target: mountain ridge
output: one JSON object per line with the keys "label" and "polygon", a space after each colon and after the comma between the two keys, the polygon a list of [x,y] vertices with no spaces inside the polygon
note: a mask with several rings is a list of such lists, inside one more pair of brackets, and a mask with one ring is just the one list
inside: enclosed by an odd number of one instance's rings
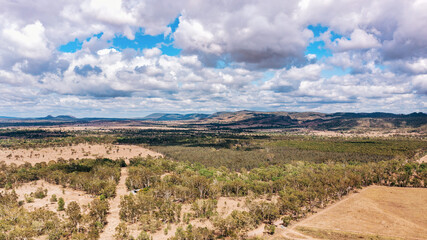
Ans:
{"label": "mountain ridge", "polygon": [[40,118],[0,118],[0,127],[15,126],[39,126],[77,124],[93,125],[100,124],[108,125],[109,124],[128,124],[136,126],[141,125],[152,125],[179,126],[183,127],[196,128],[202,127],[214,130],[259,129],[279,129],[304,128],[318,130],[322,130],[341,131],[363,129],[367,130],[376,129],[388,129],[405,128],[418,129],[423,132],[427,131],[427,114],[420,112],[416,112],[408,114],[399,114],[379,112],[367,113],[355,113],[347,112],[329,113],[307,112],[269,112],[253,111],[243,110],[245,111],[227,112],[218,112],[210,114],[192,113],[188,114],[170,113],[156,113],[150,114],[142,118],[78,118],[67,115],[60,115],[55,117],[50,115]]}

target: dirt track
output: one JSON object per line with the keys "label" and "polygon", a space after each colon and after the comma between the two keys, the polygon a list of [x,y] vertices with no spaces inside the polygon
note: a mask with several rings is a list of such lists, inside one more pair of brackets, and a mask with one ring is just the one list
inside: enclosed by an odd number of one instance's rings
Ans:
{"label": "dirt track", "polygon": [[128,174],[128,169],[125,167],[121,169],[121,177],[116,189],[116,197],[109,202],[110,206],[109,214],[107,217],[107,222],[108,222],[104,229],[104,231],[100,234],[100,238],[98,239],[114,239],[115,229],[119,224],[120,222],[120,218],[119,214],[120,210],[120,197],[124,195],[128,194],[128,192],[125,184]]}

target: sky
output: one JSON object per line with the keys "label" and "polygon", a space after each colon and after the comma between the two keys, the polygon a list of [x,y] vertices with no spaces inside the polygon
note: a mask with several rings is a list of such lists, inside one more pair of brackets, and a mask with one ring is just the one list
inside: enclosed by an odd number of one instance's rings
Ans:
{"label": "sky", "polygon": [[139,117],[158,112],[181,113],[250,110],[264,111],[367,112],[389,112],[398,113],[427,112],[427,0],[324,0],[221,0],[217,1],[187,0],[37,0],[0,0],[0,116],[29,117],[66,114],[78,117]]}

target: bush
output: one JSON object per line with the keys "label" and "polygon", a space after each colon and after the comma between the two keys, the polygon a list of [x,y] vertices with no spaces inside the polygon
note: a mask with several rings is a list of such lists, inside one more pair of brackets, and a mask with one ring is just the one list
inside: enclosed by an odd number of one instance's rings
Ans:
{"label": "bush", "polygon": [[170,238],[172,240],[200,240],[211,240],[215,239],[214,231],[210,230],[206,228],[200,228],[202,227],[194,228],[191,224],[187,226],[186,230],[182,230],[184,229],[182,227],[178,227],[174,237]]}
{"label": "bush", "polygon": [[205,218],[209,219],[211,217],[215,214],[216,214],[217,200],[213,199],[208,199],[210,200],[197,200],[193,203],[192,208],[192,209],[195,213],[195,217],[198,218]]}
{"label": "bush", "polygon": [[146,232],[144,231],[140,231],[142,232],[138,235],[137,240],[150,240],[154,239]]}
{"label": "bush", "polygon": [[35,198],[37,198],[42,199],[46,197],[47,195],[48,190],[46,189],[42,189],[44,188],[39,187],[34,194]]}
{"label": "bush", "polygon": [[52,202],[57,202],[57,198],[56,194],[53,194],[50,199],[50,202],[54,203]]}
{"label": "bush", "polygon": [[291,222],[292,220],[293,219],[289,216],[285,216],[282,218],[283,224],[286,228]]}
{"label": "bush", "polygon": [[125,222],[121,222],[115,229],[116,233],[114,235],[114,239],[118,240],[122,240],[133,239],[129,231]]}
{"label": "bush", "polygon": [[276,226],[272,224],[266,224],[264,227],[264,232],[266,232],[268,234],[273,235],[275,232]]}
{"label": "bush", "polygon": [[58,211],[64,211],[65,209],[65,202],[63,198],[61,196],[58,201]]}
{"label": "bush", "polygon": [[25,201],[28,203],[33,203],[34,202],[34,198],[32,196],[25,194],[24,197],[25,197]]}

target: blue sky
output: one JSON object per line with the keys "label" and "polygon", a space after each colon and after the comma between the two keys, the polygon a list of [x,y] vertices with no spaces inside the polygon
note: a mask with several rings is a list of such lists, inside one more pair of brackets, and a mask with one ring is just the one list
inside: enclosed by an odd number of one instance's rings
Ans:
{"label": "blue sky", "polygon": [[[126,49],[133,49],[137,50],[150,49],[156,47],[160,49],[163,54],[170,56],[175,56],[180,54],[181,49],[175,48],[173,44],[174,40],[173,38],[173,34],[176,30],[179,24],[179,16],[173,22],[168,25],[171,29],[171,33],[167,35],[163,34],[154,35],[145,34],[144,29],[140,28],[134,35],[134,39],[132,40],[121,34],[116,34],[114,38],[106,40],[110,43],[111,47],[119,51]],[[63,45],[59,46],[58,50],[62,52],[74,53],[82,48],[84,41],[88,42],[94,37],[100,39],[104,33],[101,32],[83,40],[75,39]]]}
{"label": "blue sky", "polygon": [[[174,40],[173,35],[179,24],[179,16],[172,23],[167,26],[171,28],[171,32],[168,35],[160,34],[152,36],[144,33],[144,29],[140,29],[136,32],[133,40],[131,40],[125,36],[121,35],[117,35],[112,39],[107,41],[112,46],[109,48],[113,48],[119,51],[123,51],[125,49],[130,49],[139,50],[157,48],[161,50],[163,55],[174,56],[179,55],[182,49],[174,46]],[[306,48],[305,54],[315,54],[317,61],[323,61],[332,55],[332,50],[327,48],[324,41],[319,39],[322,34],[328,31],[328,27],[319,24],[315,26],[310,25],[306,28],[313,32],[313,39]],[[69,52],[73,53],[81,49],[83,45],[83,41],[90,41],[92,37],[101,38],[103,34],[102,32],[84,40],[80,40],[76,39],[60,46],[58,50],[62,52]],[[322,70],[321,76],[325,78],[329,78],[333,76],[340,76],[345,75],[351,72],[351,68],[344,68],[335,67]],[[256,81],[265,81],[271,79],[274,75],[274,71],[269,71],[264,73],[264,77]],[[218,60],[216,64],[216,68],[220,68],[230,67],[229,62],[225,62],[224,60]],[[330,32],[330,40],[332,41],[344,37],[332,31]]]}
{"label": "blue sky", "polygon": [[[121,51],[128,48],[137,50],[150,49],[156,47],[162,50],[162,53],[169,56],[174,56],[179,55],[182,49],[174,46],[174,41],[173,34],[179,26],[179,16],[172,23],[168,25],[172,30],[170,34],[166,35],[162,34],[154,35],[145,34],[143,29],[139,29],[135,34],[135,38],[131,40],[122,35],[117,35],[112,39],[107,40],[111,45],[111,47]],[[305,51],[305,54],[315,54],[318,60],[332,56],[332,51],[325,47],[325,42],[322,40],[314,40],[309,43]],[[88,42],[93,37],[102,38],[100,37],[104,34],[101,32],[83,40],[75,39],[63,45],[59,46],[58,50],[62,52],[69,52],[73,53],[81,49],[84,41]],[[320,37],[320,34],[327,32],[329,28],[319,24],[315,26],[310,25],[306,28],[313,32],[314,38]],[[332,31],[330,40],[332,41],[343,36],[337,34]],[[218,67],[222,68],[228,65],[223,61],[218,61]]]}

